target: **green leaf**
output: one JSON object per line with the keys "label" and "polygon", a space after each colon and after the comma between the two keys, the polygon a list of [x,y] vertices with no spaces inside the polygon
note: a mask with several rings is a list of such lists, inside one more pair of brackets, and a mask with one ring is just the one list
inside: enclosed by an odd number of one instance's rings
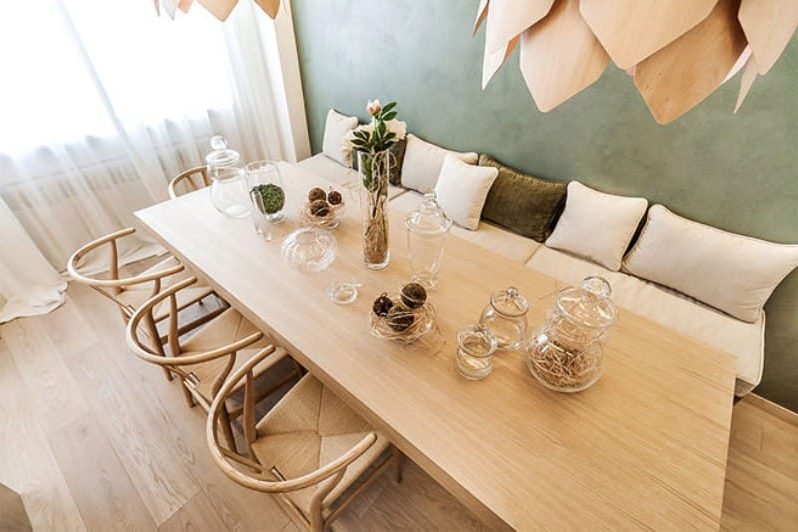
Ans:
{"label": "green leaf", "polygon": [[385,121],[389,121],[395,119],[397,115],[397,112],[395,111],[387,113],[383,116],[383,120]]}
{"label": "green leaf", "polygon": [[397,104],[395,103],[397,102],[391,102],[387,104],[382,108],[382,113],[384,114],[389,112],[395,108]]}

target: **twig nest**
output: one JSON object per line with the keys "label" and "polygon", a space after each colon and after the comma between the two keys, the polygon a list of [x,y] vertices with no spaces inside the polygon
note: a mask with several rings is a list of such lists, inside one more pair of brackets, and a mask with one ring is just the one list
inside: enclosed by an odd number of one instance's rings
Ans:
{"label": "twig nest", "polygon": [[310,211],[313,216],[322,217],[327,216],[330,212],[330,207],[326,200],[322,199],[318,199],[311,202],[310,207]]}
{"label": "twig nest", "polygon": [[317,200],[327,200],[327,196],[326,192],[322,189],[318,187],[314,187],[309,191],[308,196],[308,202],[312,203]]}
{"label": "twig nest", "polygon": [[415,320],[415,316],[413,310],[408,308],[401,304],[398,304],[393,306],[388,312],[385,318],[389,327],[397,332],[403,332],[412,326]]}
{"label": "twig nest", "polygon": [[[369,316],[370,330],[371,334],[380,338],[388,339],[402,343],[413,343],[435,327],[436,311],[433,305],[427,301],[426,289],[414,282],[404,286],[400,294],[391,294],[383,293],[374,300]],[[409,301],[413,306],[407,305]]]}
{"label": "twig nest", "polygon": [[413,282],[414,283],[405,284],[401,291],[401,299],[403,304],[410,309],[415,309],[423,306],[427,299],[427,293],[425,288],[421,284]]}

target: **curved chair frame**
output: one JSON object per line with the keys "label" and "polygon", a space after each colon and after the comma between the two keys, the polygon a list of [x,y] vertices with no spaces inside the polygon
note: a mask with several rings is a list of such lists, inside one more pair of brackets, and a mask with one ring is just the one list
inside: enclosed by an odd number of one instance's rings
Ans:
{"label": "curved chair frame", "polygon": [[[165,279],[183,272],[186,268],[181,263],[159,271],[123,278],[118,277],[120,266],[119,261],[118,240],[134,234],[137,229],[129,227],[104,236],[86,244],[73,253],[67,263],[67,271],[72,279],[88,286],[117,305],[120,311],[123,323],[127,324],[131,316],[135,313],[136,309],[119,298],[119,294],[127,288],[137,285],[152,283],[148,298],[153,296],[160,292],[164,284]],[[106,245],[109,249],[109,279],[99,279],[82,274],[79,270],[79,263],[86,255]],[[214,318],[223,312],[229,305],[216,295],[217,300],[221,302],[220,308],[207,313],[179,328],[180,334],[184,334]],[[148,334],[155,338],[162,344],[165,340],[157,330],[156,324],[163,320],[164,316],[145,322]],[[171,380],[171,373],[167,376]]]}
{"label": "curved chair frame", "polygon": [[[199,167],[191,168],[179,174],[171,180],[168,186],[168,192],[171,199],[177,198],[180,194],[176,190],[178,185],[185,182],[190,191],[195,191],[210,185],[210,181],[208,176],[207,169],[204,165]],[[201,179],[202,185],[198,185],[194,178],[199,175]]]}
{"label": "curved chair frame", "polygon": [[[162,367],[167,371],[178,375],[183,383],[187,401],[190,407],[198,403],[207,411],[210,405],[204,397],[196,391],[197,380],[193,373],[186,371],[184,366],[204,363],[224,357],[228,359],[224,368],[211,385],[211,392],[215,395],[235,365],[237,352],[260,340],[263,336],[263,332],[257,332],[230,344],[202,353],[181,357],[180,333],[178,325],[178,309],[176,297],[177,292],[198,282],[194,276],[179,282],[156,294],[139,307],[131,317],[127,324],[126,335],[127,344],[136,356],[147,362]],[[156,306],[167,299],[169,300],[167,343],[170,352],[168,356],[160,349],[153,349],[139,337],[141,321],[147,324],[155,322],[153,313]],[[225,423],[225,434],[230,444],[235,446],[229,414],[225,405],[223,416]],[[273,350],[274,346],[268,346]]]}
{"label": "curved chair frame", "polygon": [[[235,365],[237,353],[262,339],[264,334],[259,331],[232,343],[201,353],[183,356],[180,341],[181,333],[177,321],[178,311],[176,293],[196,283],[198,279],[191,277],[165,289],[151,298],[137,309],[127,325],[126,337],[129,348],[141,359],[152,364],[163,367],[167,371],[179,375],[189,406],[199,404],[207,412],[211,406],[206,398],[197,391],[198,380],[192,372],[186,371],[185,366],[205,363],[227,357],[226,365],[211,384],[212,397],[216,396]],[[169,356],[160,351],[154,350],[138,336],[140,322],[153,321],[153,311],[158,304],[169,299],[167,343],[169,350]],[[223,423],[223,428],[228,444],[235,449],[231,420],[244,412],[242,408],[231,411],[224,404],[220,413]],[[268,395],[300,374],[298,369],[289,373],[259,393],[258,399]],[[272,365],[287,356],[286,352],[282,351],[275,356]],[[276,349],[272,344],[263,349],[272,354]]]}
{"label": "curved chair frame", "polygon": [[[230,479],[243,486],[256,490],[277,495],[287,509],[313,531],[320,531],[334,520],[354,496],[368,485],[391,461],[386,461],[372,473],[370,478],[325,519],[323,515],[323,500],[343,478],[347,468],[377,441],[376,432],[370,432],[344,454],[314,471],[293,479],[285,479],[276,471],[268,470],[257,461],[250,445],[257,439],[255,416],[253,368],[265,358],[272,355],[272,350],[265,348],[254,356],[228,378],[217,394],[210,408],[206,428],[206,438],[213,460]],[[243,456],[232,450],[220,446],[216,427],[221,416],[223,422],[225,400],[234,390],[241,379],[245,379],[244,390],[244,408],[242,421],[248,456]],[[310,516],[306,517],[284,493],[316,486],[311,505]],[[397,479],[400,478],[400,453],[394,450],[394,459],[397,469]],[[251,469],[252,474],[245,474],[239,467]]]}

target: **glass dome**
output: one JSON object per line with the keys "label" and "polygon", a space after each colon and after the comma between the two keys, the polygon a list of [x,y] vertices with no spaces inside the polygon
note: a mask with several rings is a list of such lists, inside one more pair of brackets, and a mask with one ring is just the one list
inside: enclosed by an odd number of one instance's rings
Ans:
{"label": "glass dome", "polygon": [[435,193],[427,193],[418,207],[409,213],[405,220],[405,226],[407,230],[407,243],[411,266],[411,279],[430,289],[435,287],[441,264],[446,237],[453,221],[446,214],[436,201]]}
{"label": "glass dome", "polygon": [[337,250],[337,241],[330,231],[314,227],[307,227],[297,230],[288,235],[282,245],[281,252],[285,261],[294,268],[305,273],[317,273],[324,270],[335,261]]}

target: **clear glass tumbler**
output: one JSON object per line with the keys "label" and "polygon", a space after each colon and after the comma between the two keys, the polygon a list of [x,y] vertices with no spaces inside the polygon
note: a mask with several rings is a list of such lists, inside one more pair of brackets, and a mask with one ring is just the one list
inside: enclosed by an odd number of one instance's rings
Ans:
{"label": "clear glass tumbler", "polygon": [[493,372],[493,356],[497,348],[497,342],[495,337],[487,327],[477,324],[465,328],[458,333],[458,349],[456,359],[456,368],[460,375],[469,380],[483,380]]}

